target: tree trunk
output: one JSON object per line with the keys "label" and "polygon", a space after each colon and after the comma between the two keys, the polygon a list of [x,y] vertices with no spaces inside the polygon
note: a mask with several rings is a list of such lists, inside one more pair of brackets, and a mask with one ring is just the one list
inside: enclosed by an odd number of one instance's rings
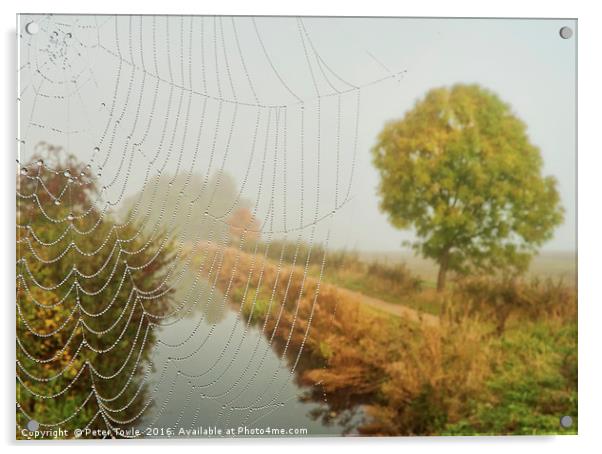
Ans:
{"label": "tree trunk", "polygon": [[437,291],[440,292],[445,289],[446,281],[446,274],[448,270],[449,260],[449,251],[444,251],[440,259],[439,264],[440,265],[438,274],[437,283]]}

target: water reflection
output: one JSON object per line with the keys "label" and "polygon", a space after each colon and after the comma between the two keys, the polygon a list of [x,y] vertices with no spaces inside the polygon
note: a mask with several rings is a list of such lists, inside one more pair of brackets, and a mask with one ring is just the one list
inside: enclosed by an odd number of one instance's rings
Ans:
{"label": "water reflection", "polygon": [[195,320],[195,324],[202,323],[212,325],[220,323],[226,316],[228,308],[221,292],[205,280],[185,271],[181,280],[175,293],[175,300],[180,301],[187,302],[178,314],[178,319],[183,318],[191,319]]}
{"label": "water reflection", "polygon": [[[198,298],[186,310],[186,316],[159,329],[158,341],[151,354],[151,360],[155,367],[150,379],[150,390],[154,398],[154,404],[147,412],[138,429],[150,427],[159,429],[154,435],[160,437],[165,434],[162,430],[172,429],[177,437],[217,436],[204,431],[222,430],[224,435],[227,429],[234,429],[234,436],[241,431],[259,428],[306,429],[309,436],[341,434],[343,428],[314,420],[311,415],[318,413],[323,405],[310,402],[303,402],[299,399],[306,391],[295,383],[295,377],[287,367],[286,359],[282,360],[259,327],[248,325],[235,307],[224,300],[223,295],[208,283],[201,280],[196,286]],[[187,277],[189,285],[194,286],[194,278]],[[184,283],[181,288],[192,288]]]}

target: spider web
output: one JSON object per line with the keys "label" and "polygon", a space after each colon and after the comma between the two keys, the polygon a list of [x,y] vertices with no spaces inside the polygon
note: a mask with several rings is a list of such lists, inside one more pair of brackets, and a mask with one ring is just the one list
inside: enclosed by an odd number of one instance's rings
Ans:
{"label": "spider web", "polygon": [[[111,436],[135,437],[140,435],[118,434],[116,428],[195,428],[204,410],[216,424],[228,426],[232,421],[252,425],[296,402],[298,396],[290,390],[307,340],[325,266],[332,221],[351,198],[356,160],[362,93],[369,86],[398,78],[400,73],[361,83],[349,80],[330,65],[313,40],[308,19],[174,16],[20,16],[18,169],[17,204],[31,203],[45,224],[59,226],[61,235],[48,239],[20,215],[17,221],[17,286],[27,297],[17,299],[17,429],[34,417],[24,410],[21,399],[48,400],[62,399],[74,407],[70,417],[60,421],[42,413],[36,419],[42,428],[74,428],[69,421],[79,414],[89,415],[86,428],[99,424],[112,431]],[[278,363],[269,360],[286,301],[275,292],[276,282],[290,282],[293,267],[303,270],[290,332],[280,349]],[[311,252],[320,243],[319,275],[307,327],[297,322],[299,305],[309,273]],[[71,175],[43,160],[30,162],[52,144],[62,147],[86,165],[81,175]],[[140,272],[152,268],[159,252],[175,243],[174,259],[157,287],[147,290],[135,282]],[[255,307],[260,289],[268,292],[276,314],[275,328],[269,331],[265,323],[254,328],[242,309],[246,303]],[[38,306],[42,311],[67,305],[69,316],[51,330],[38,329],[23,314],[24,305]],[[100,355],[111,355],[121,348],[127,360],[112,371],[99,370],[88,360],[77,369],[77,356],[88,350]],[[227,219],[240,207],[247,207],[260,226],[245,225],[238,241],[234,241]],[[89,207],[79,208],[72,199],[73,187],[88,185],[94,177],[101,189]],[[235,315],[225,331],[207,313],[212,310],[224,312],[234,291],[242,292],[241,302],[231,312]],[[244,284],[236,288],[237,262],[251,250],[252,261]],[[41,284],[39,275],[53,265],[65,270],[62,280],[51,285]],[[234,198],[224,205],[216,199],[230,178],[240,183]],[[69,350],[75,352],[66,367],[51,377],[43,371]],[[153,313],[153,303],[174,290],[174,307],[166,313]],[[43,341],[71,330],[67,344],[55,351],[46,351]],[[99,392],[99,384],[125,376],[125,386],[109,395]],[[275,284],[263,279],[270,250],[276,248]],[[112,244],[112,249],[100,269],[90,271],[86,264]],[[103,238],[97,250],[87,250],[77,242],[89,235]],[[209,244],[217,251],[197,261],[189,249]],[[60,171],[65,183],[56,192],[47,186],[48,178]],[[88,394],[75,397],[71,391],[77,380],[88,380]],[[39,340],[40,351],[28,351],[20,339],[25,335]],[[86,285],[110,268],[109,280],[98,289]],[[99,349],[97,340],[112,334],[118,337],[110,346]],[[157,336],[149,360],[142,353],[150,336]],[[131,257],[145,251],[151,259],[145,263],[128,263]],[[224,268],[225,249],[236,257],[231,271]],[[295,250],[291,268],[284,265],[285,248]],[[95,312],[83,302],[98,297],[102,309]],[[71,207],[67,216],[53,217],[53,207]],[[225,289],[218,289],[218,274],[231,274]],[[125,332],[135,326],[135,338],[124,348]],[[40,26],[37,34],[26,33],[26,25],[33,20]],[[120,291],[108,296],[103,290],[117,281]],[[251,275],[260,277],[255,292],[250,291]],[[298,259],[300,247],[308,245],[307,259]],[[34,192],[22,193],[25,181],[33,185]],[[133,233],[124,239],[118,234],[131,226]],[[58,391],[47,387],[56,380],[63,384]],[[115,215],[127,203],[130,209],[127,214]],[[293,344],[293,335],[301,336],[300,347]],[[141,380],[137,384],[133,376],[142,369]],[[110,320],[114,308],[120,315]],[[192,316],[201,307],[201,316]]]}

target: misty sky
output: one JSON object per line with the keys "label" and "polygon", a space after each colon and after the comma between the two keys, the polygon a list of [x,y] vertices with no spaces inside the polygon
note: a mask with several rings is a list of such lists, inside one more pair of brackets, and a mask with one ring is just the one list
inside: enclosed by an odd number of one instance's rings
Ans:
{"label": "misty sky", "polygon": [[[575,82],[576,38],[561,40],[558,31],[565,24],[577,29],[574,20],[375,19],[304,18],[301,24],[294,18],[256,18],[257,33],[251,18],[149,17],[68,16],[64,17],[21,16],[20,28],[33,19],[41,24],[41,32],[21,39],[19,80],[21,160],[25,162],[40,139],[64,146],[100,170],[107,201],[116,204],[142,188],[146,177],[157,173],[228,172],[238,181],[268,231],[280,232],[318,220],[317,241],[326,236],[321,220],[335,209],[329,241],[332,246],[385,251],[400,250],[402,241],[413,235],[392,228],[379,210],[376,192],[378,177],[368,153],[385,121],[400,118],[431,88],[458,83],[477,83],[496,92],[528,126],[530,140],[541,149],[545,173],[557,177],[566,218],[544,250],[574,250],[576,230]],[[355,133],[357,92],[360,96],[359,125]],[[401,78],[390,76],[405,70]]]}

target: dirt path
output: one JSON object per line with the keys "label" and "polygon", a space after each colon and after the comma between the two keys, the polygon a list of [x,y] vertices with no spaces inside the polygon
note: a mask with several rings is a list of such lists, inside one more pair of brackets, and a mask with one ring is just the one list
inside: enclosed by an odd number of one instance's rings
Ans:
{"label": "dirt path", "polygon": [[357,300],[362,302],[362,303],[387,313],[414,321],[418,323],[423,323],[430,326],[437,326],[439,323],[439,319],[437,316],[430,314],[399,304],[394,304],[375,298],[367,296],[361,293],[337,286],[336,289],[343,299],[350,300]]}
{"label": "dirt path", "polygon": [[[371,297],[359,292],[355,291],[326,282],[322,284],[334,290],[340,295],[340,301],[345,301],[363,304],[386,313],[430,326],[437,326],[439,323],[439,317],[399,304],[390,303],[377,298]],[[226,248],[225,251],[232,257],[236,257],[243,256],[250,264],[251,260],[251,255],[234,248]],[[208,243],[201,246],[210,251],[217,251],[216,247],[210,243]],[[274,271],[277,266],[268,259],[266,267],[272,267],[273,275],[278,274]],[[284,274],[290,272],[290,268],[282,268]],[[302,274],[302,269],[297,266],[298,272]],[[307,276],[308,281],[315,278]]]}

